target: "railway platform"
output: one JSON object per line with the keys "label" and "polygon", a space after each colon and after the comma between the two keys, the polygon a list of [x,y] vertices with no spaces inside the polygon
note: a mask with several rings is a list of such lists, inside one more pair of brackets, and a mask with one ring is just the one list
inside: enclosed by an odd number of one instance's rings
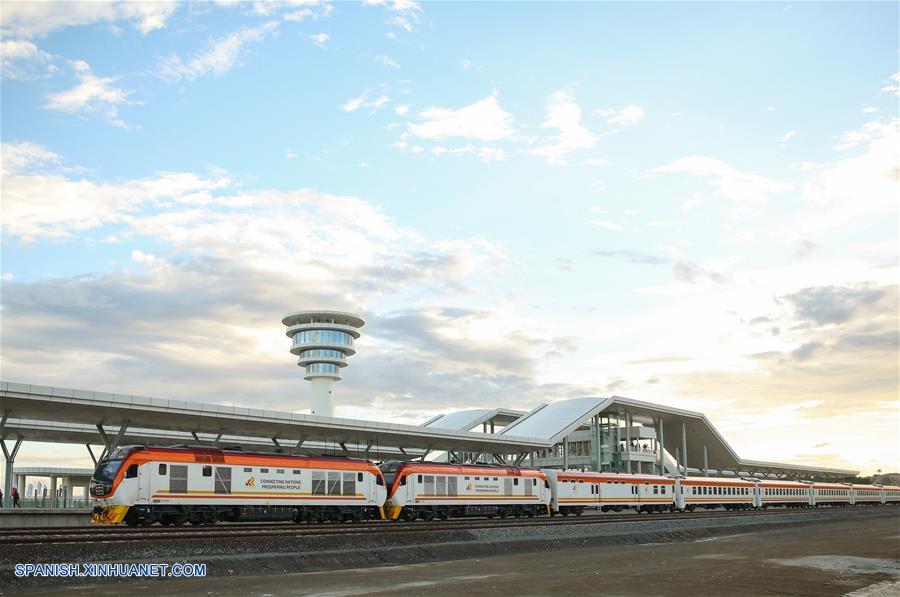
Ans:
{"label": "railway platform", "polygon": [[1,508],[0,513],[0,529],[59,527],[82,527],[91,525],[91,508]]}

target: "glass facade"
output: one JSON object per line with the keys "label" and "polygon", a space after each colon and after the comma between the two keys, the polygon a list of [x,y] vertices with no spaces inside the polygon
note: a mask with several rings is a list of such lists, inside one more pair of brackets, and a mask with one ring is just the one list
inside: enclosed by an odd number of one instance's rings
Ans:
{"label": "glass facade", "polygon": [[323,374],[338,374],[339,369],[337,365],[326,363],[315,363],[306,366],[306,375]]}
{"label": "glass facade", "polygon": [[336,359],[343,360],[345,355],[339,350],[317,349],[315,350],[311,350],[301,351],[299,354],[299,359],[324,358]]}
{"label": "glass facade", "polygon": [[317,344],[330,344],[348,346],[353,347],[353,339],[351,335],[345,332],[330,330],[314,330],[312,331],[302,331],[294,334],[293,339],[294,345]]}

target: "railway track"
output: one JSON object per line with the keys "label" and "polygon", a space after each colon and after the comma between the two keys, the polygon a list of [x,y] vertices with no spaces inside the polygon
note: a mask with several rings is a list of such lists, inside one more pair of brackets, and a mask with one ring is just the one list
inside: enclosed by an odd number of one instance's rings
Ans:
{"label": "railway track", "polygon": [[[239,524],[190,527],[107,527],[12,529],[0,530],[0,545],[104,543],[125,543],[137,541],[179,541],[227,538],[311,537],[389,533],[400,534],[529,527],[621,523],[635,523],[653,521],[783,515],[799,515],[815,512],[805,509],[776,509],[745,511],[709,511],[686,513],[640,514],[611,514],[529,519],[462,519],[438,522],[389,523],[383,522],[314,524],[297,525],[292,523],[270,524]],[[873,511],[872,505],[841,508],[829,508],[823,511]],[[881,509],[900,510],[898,506],[881,506]]]}

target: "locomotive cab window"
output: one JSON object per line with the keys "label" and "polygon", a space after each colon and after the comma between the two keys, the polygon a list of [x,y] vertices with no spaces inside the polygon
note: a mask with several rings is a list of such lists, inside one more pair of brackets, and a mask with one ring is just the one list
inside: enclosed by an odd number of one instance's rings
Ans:
{"label": "locomotive cab window", "polygon": [[126,471],[125,477],[128,478],[133,478],[137,477],[138,473],[138,468],[137,464],[131,464]]}
{"label": "locomotive cab window", "polygon": [[167,473],[167,466],[168,465],[160,463],[158,469],[158,474],[161,476],[165,476]]}
{"label": "locomotive cab window", "polygon": [[207,465],[203,467],[202,471],[202,475],[205,477],[211,477],[212,475],[212,467]]}

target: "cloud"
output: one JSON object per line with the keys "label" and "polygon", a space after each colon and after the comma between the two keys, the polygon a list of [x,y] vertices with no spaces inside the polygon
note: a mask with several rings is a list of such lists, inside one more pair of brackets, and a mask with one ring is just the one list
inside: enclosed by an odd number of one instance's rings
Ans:
{"label": "cloud", "polygon": [[353,112],[366,105],[367,106],[368,90],[364,90],[360,95],[355,98],[352,98],[343,104],[342,109],[346,112]]}
{"label": "cloud", "polygon": [[383,65],[387,67],[394,68],[400,68],[399,64],[391,58],[387,56],[383,55],[378,55],[380,56],[376,56],[375,60]]}
{"label": "cloud", "polygon": [[129,181],[123,184],[94,182],[83,178],[75,179],[66,175],[73,169],[63,168],[60,156],[42,146],[31,143],[4,143],[2,148],[4,187],[2,231],[5,235],[29,242],[44,238],[54,239],[71,237],[77,232],[108,224],[125,222],[143,209],[168,200],[189,204],[196,204],[211,201],[210,192],[227,184],[227,179],[208,179],[185,173],[161,173],[148,178]]}
{"label": "cloud", "polygon": [[362,108],[370,108],[370,114],[373,114],[384,107],[391,102],[391,98],[385,94],[380,94],[375,100],[369,100],[369,90],[365,89],[359,96],[347,100],[340,108],[346,112],[354,112]]}
{"label": "cloud", "polygon": [[796,135],[796,131],[790,131],[786,133],[781,137],[781,143],[786,143],[792,139]]}
{"label": "cloud", "polygon": [[407,114],[410,108],[410,104],[403,104],[401,105],[397,105],[394,109],[394,110],[396,114],[401,116]]}
{"label": "cloud", "polygon": [[671,259],[654,255],[645,254],[628,250],[602,251],[598,250],[593,253],[599,256],[620,259],[632,263],[646,265],[664,265],[670,263]]}
{"label": "cloud", "polygon": [[496,141],[511,137],[515,132],[512,126],[513,116],[500,107],[496,96],[492,95],[469,105],[456,109],[433,107],[419,113],[420,122],[408,124],[408,134],[423,139],[444,139],[456,137],[476,139],[482,141]]}
{"label": "cloud", "polygon": [[134,2],[104,1],[93,2],[5,2],[3,6],[2,35],[6,38],[30,38],[43,35],[60,28],[88,25],[98,23],[112,24],[119,21],[131,22],[132,26],[143,34],[165,27],[168,20],[177,9],[177,3],[165,1],[156,2],[150,1]]}
{"label": "cloud", "polygon": [[584,162],[585,165],[592,166],[605,166],[609,164],[608,160],[605,158],[593,158],[591,159],[586,159]]}
{"label": "cloud", "polygon": [[596,180],[592,185],[592,186],[596,191],[600,192],[604,191],[607,187],[606,183],[602,180]]}
{"label": "cloud", "polygon": [[326,43],[330,38],[329,34],[323,33],[319,33],[310,36],[310,38],[316,46],[321,47],[319,48],[324,48]]}
{"label": "cloud", "polygon": [[900,119],[894,118],[887,121],[871,121],[864,124],[859,128],[843,133],[840,137],[839,143],[834,146],[835,149],[844,150],[856,147],[862,144],[869,143],[888,137],[895,136],[900,125]]}
{"label": "cloud", "polygon": [[633,105],[629,105],[619,109],[612,108],[600,109],[595,110],[595,113],[606,119],[607,123],[624,126],[632,126],[642,121],[645,116],[645,112],[642,108]]}
{"label": "cloud", "polygon": [[805,288],[783,297],[788,303],[793,304],[797,317],[802,321],[818,325],[840,324],[849,321],[858,311],[867,309],[880,301],[886,294],[886,289],[866,286],[825,286]]}
{"label": "cloud", "polygon": [[895,95],[900,95],[900,71],[890,77],[890,82],[881,89],[881,93],[889,93]]}
{"label": "cloud", "polygon": [[654,173],[676,173],[687,174],[693,177],[707,179],[725,196],[736,201],[747,202],[764,202],[772,195],[790,189],[791,184],[774,181],[759,175],[743,172],[717,159],[704,156],[690,156],[676,160],[665,166],[655,168]]}
{"label": "cloud", "polygon": [[67,90],[49,95],[42,107],[46,109],[75,113],[100,113],[116,126],[127,128],[126,123],[119,118],[118,109],[120,105],[132,103],[128,98],[131,93],[114,85],[120,77],[99,77],[93,74],[89,65],[83,61],[74,61],[72,65],[79,83],[74,87]]}
{"label": "cloud", "polygon": [[261,41],[278,29],[279,23],[274,21],[255,27],[241,29],[219,38],[210,40],[205,51],[195,54],[186,61],[177,55],[173,54],[163,60],[158,69],[159,76],[168,81],[193,80],[207,76],[220,77],[238,64],[248,44]]}
{"label": "cloud", "polygon": [[0,41],[0,71],[3,79],[24,80],[30,80],[48,76],[59,69],[53,62],[54,57],[50,54],[41,50],[31,41],[20,39],[5,39]]}
{"label": "cloud", "polygon": [[813,171],[813,175],[801,186],[801,196],[806,201],[807,210],[799,215],[791,225],[793,234],[812,235],[835,229],[861,219],[875,217],[898,217],[897,197],[900,192],[900,119],[894,118],[889,120],[868,122],[857,129],[846,132],[840,137],[841,141],[835,148],[841,151],[857,149],[856,155],[827,164]]}
{"label": "cloud", "polygon": [[802,361],[812,358],[817,350],[823,346],[822,342],[810,341],[812,342],[807,342],[791,352],[791,356],[796,359]]}
{"label": "cloud", "polygon": [[575,102],[573,94],[565,90],[560,90],[551,95],[547,111],[547,116],[541,128],[549,128],[558,129],[559,133],[554,138],[552,142],[527,151],[542,158],[550,164],[565,164],[565,158],[569,153],[581,149],[588,149],[594,146],[596,142],[596,136],[587,129],[581,125],[581,109]]}
{"label": "cloud", "polygon": [[381,6],[387,9],[391,15],[388,20],[387,23],[402,29],[408,32],[412,31],[415,24],[418,24],[420,19],[419,15],[422,11],[421,4],[412,0],[363,0],[363,6]]}
{"label": "cloud", "polygon": [[454,155],[470,154],[480,157],[484,162],[501,161],[506,158],[506,152],[501,148],[491,147],[485,146],[481,147],[477,147],[471,144],[459,147],[454,147],[436,146],[431,149],[432,153],[436,156],[447,154]]}
{"label": "cloud", "polygon": [[593,225],[607,230],[616,231],[623,229],[623,225],[615,222],[604,220],[593,220],[588,223]]}

